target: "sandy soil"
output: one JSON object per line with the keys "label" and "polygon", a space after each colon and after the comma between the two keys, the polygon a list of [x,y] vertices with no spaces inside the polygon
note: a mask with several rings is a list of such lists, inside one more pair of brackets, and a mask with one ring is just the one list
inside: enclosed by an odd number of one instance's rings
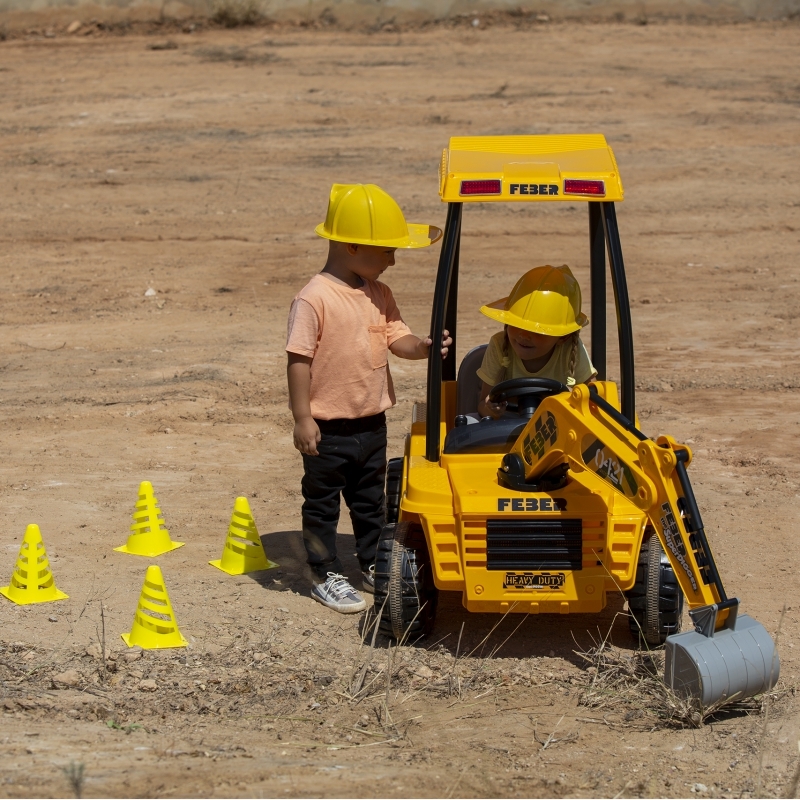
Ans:
{"label": "sandy soil", "polygon": [[[3,534],[0,578],[9,578],[26,523],[40,524],[64,602],[22,608],[0,602],[1,796],[70,795],[65,769],[83,767],[84,796],[785,796],[798,761],[798,558],[798,313],[800,27],[756,25],[719,27],[546,25],[525,31],[504,28],[375,34],[243,31],[175,34],[173,50],[154,37],[28,39],[0,43],[0,157],[2,161],[0,339]],[[779,639],[784,674],[777,702],[723,714],[698,729],[668,725],[633,695],[612,708],[579,705],[592,676],[577,653],[608,632],[623,652],[632,648],[619,599],[598,617],[500,619],[466,614],[457,597],[444,596],[434,636],[416,646],[361,648],[361,621],[331,614],[310,600],[298,529],[300,458],[292,449],[282,353],[286,311],[293,294],[321,265],[326,245],[313,235],[332,181],[375,181],[396,195],[412,221],[443,223],[435,173],[441,149],[452,134],[603,131],[614,146],[627,191],[619,216],[634,311],[639,415],[648,434],[670,433],[695,448],[692,476],[727,589]],[[588,267],[585,209],[560,205],[554,208],[473,207],[465,211],[460,341],[462,354],[495,330],[476,308],[502,295],[525,268],[567,261],[585,283]],[[148,560],[112,552],[125,541],[139,481],[151,480],[173,537],[187,546],[159,558],[188,650],[127,655],[119,634],[128,631]],[[267,550],[281,569],[242,578],[228,578],[205,563],[220,556],[234,497],[248,495]],[[386,278],[413,330],[425,334],[438,250],[402,254]],[[399,404],[389,415],[392,454],[399,454],[412,403],[424,394],[425,364],[394,362]],[[358,573],[345,520],[340,541],[352,577]],[[109,655],[101,659],[102,621]]]}

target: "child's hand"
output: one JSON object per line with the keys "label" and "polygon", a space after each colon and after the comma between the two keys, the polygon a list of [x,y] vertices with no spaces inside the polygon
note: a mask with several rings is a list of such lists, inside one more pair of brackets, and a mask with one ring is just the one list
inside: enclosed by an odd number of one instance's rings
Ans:
{"label": "child's hand", "polygon": [[317,445],[321,439],[321,435],[318,426],[312,417],[296,420],[293,433],[293,440],[295,448],[304,454],[314,456],[318,455]]}
{"label": "child's hand", "polygon": [[506,411],[507,403],[505,402],[496,403],[490,402],[488,395],[479,403],[478,412],[483,416],[490,416],[496,419],[500,418]]}
{"label": "child's hand", "polygon": [[[453,341],[447,330],[444,329],[442,339],[442,345],[441,354],[443,359],[447,356],[450,346],[452,346]],[[420,345],[423,350],[424,354],[422,357],[427,357],[429,351],[432,344],[432,340],[430,336],[420,340]]]}

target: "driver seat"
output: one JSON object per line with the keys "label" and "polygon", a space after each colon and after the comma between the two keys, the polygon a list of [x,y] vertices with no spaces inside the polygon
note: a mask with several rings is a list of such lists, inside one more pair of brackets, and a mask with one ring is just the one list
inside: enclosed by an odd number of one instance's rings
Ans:
{"label": "driver seat", "polygon": [[484,344],[472,348],[464,357],[459,367],[457,375],[456,410],[456,415],[466,415],[478,412],[478,403],[480,399],[480,390],[483,382],[477,375],[477,371],[480,367],[488,344]]}

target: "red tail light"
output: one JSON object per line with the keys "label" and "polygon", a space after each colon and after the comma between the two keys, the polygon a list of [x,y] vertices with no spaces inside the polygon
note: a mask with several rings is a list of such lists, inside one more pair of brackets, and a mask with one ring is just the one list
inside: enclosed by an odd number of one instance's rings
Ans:
{"label": "red tail light", "polygon": [[501,180],[465,180],[461,182],[460,195],[497,195],[501,194],[502,188]]}
{"label": "red tail light", "polygon": [[588,180],[564,179],[564,194],[576,195],[605,196],[605,185],[603,180]]}

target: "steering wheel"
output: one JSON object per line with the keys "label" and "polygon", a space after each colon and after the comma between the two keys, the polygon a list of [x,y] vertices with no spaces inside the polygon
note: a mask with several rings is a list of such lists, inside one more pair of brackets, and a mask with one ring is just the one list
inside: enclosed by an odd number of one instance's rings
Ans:
{"label": "steering wheel", "polygon": [[568,387],[562,383],[553,379],[546,378],[524,377],[504,381],[495,385],[491,390],[488,400],[493,403],[501,403],[513,398],[518,398],[518,411],[521,416],[527,413],[532,414],[543,398],[570,391]]}

